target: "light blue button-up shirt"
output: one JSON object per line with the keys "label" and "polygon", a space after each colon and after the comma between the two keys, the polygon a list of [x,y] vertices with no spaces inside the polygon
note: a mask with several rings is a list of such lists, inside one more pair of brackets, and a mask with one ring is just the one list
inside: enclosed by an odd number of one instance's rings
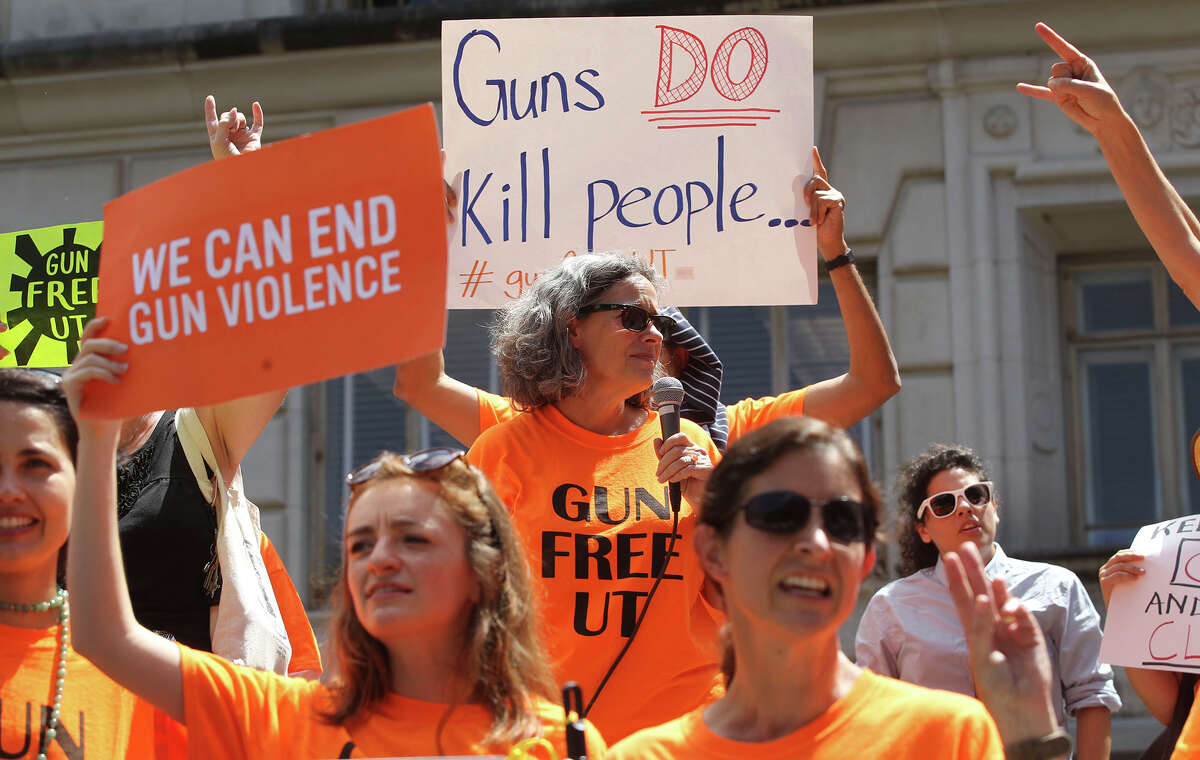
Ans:
{"label": "light blue button-up shirt", "polygon": [[[975,695],[970,670],[965,636],[949,590],[944,566],[940,557],[935,565],[890,583],[873,596],[860,622],[856,638],[857,663],[875,672],[928,687]],[[1073,572],[1055,565],[1009,558],[996,543],[994,555],[984,570],[989,578],[1002,578],[1011,592],[1032,612],[1044,633],[1054,675],[1051,693],[1060,725],[1065,725],[1065,716],[1085,707],[1103,706],[1114,712],[1122,705],[1114,686],[1112,668],[1098,661],[1101,638],[1100,618],[1079,578]]]}

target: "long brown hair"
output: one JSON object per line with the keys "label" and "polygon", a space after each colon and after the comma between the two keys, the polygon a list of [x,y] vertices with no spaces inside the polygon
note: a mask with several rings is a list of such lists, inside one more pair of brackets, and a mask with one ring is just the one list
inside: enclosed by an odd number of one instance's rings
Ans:
{"label": "long brown hair", "polygon": [[[466,699],[487,706],[494,719],[482,742],[487,746],[509,744],[536,733],[541,725],[531,705],[535,697],[551,698],[554,688],[538,633],[529,570],[509,514],[482,473],[461,458],[442,469],[414,474],[398,455],[386,451],[377,457],[378,472],[352,492],[347,514],[365,491],[380,483],[399,478],[412,478],[437,484],[441,502],[466,533],[466,555],[478,583],[479,595],[463,636],[465,642],[464,675],[473,688]],[[390,659],[385,645],[366,631],[357,617],[347,583],[343,559],[343,573],[334,590],[331,628],[336,655],[335,671],[329,683],[333,706],[320,717],[333,724],[344,725],[364,717],[391,689]],[[454,708],[452,704],[439,726],[439,734]]]}

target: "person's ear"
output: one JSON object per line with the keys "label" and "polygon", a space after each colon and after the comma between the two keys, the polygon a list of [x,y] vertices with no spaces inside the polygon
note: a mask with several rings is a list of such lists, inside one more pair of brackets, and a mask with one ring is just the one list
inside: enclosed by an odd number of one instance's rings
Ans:
{"label": "person's ear", "polygon": [[914,526],[918,535],[924,543],[931,543],[933,539],[929,533],[924,521],[916,521]]}
{"label": "person's ear", "polygon": [[579,321],[577,317],[573,317],[566,322],[568,340],[573,348],[577,351],[579,350],[580,335],[579,332]]}
{"label": "person's ear", "polygon": [[702,523],[696,527],[693,536],[693,545],[704,571],[710,578],[718,583],[724,583],[728,577],[725,540],[712,525]]}
{"label": "person's ear", "polygon": [[877,557],[874,544],[868,549],[868,550],[864,558],[862,572],[860,580],[865,580],[874,568]]}

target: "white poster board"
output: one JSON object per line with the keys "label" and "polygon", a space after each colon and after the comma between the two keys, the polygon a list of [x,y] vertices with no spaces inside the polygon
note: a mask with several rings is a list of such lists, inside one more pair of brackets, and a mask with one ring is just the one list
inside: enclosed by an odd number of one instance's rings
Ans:
{"label": "white poster board", "polygon": [[490,308],[504,305],[565,257],[592,251],[621,251],[644,258],[667,280],[670,289],[658,299],[664,305],[755,305],[816,303],[816,241],[800,191],[812,172],[812,18],[792,16],[681,17],[525,19],[445,21],[442,27],[442,105],[446,178],[458,195],[456,219],[449,232],[448,308]]}
{"label": "white poster board", "polygon": [[1135,581],[1117,586],[1113,591],[1108,609],[1100,657],[1101,662],[1129,667],[1183,671],[1200,671],[1200,515],[1193,515],[1146,526],[1140,529],[1130,548],[1146,557],[1143,576]]}

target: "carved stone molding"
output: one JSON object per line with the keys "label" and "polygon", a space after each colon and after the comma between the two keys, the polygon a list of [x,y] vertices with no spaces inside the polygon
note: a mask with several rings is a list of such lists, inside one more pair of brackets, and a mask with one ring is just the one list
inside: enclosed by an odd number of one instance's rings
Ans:
{"label": "carved stone molding", "polygon": [[1143,130],[1150,129],[1160,124],[1166,116],[1170,97],[1170,82],[1165,72],[1153,67],[1140,66],[1134,68],[1127,74],[1119,88],[1118,95],[1136,124]]}
{"label": "carved stone molding", "polygon": [[1181,88],[1176,91],[1171,111],[1171,136],[1176,145],[1186,148],[1195,148],[1200,147],[1200,85]]}
{"label": "carved stone molding", "polygon": [[1001,104],[990,107],[983,116],[983,128],[988,135],[995,139],[1001,139],[1011,136],[1016,130],[1018,126],[1018,117],[1014,109],[1008,105]]}

